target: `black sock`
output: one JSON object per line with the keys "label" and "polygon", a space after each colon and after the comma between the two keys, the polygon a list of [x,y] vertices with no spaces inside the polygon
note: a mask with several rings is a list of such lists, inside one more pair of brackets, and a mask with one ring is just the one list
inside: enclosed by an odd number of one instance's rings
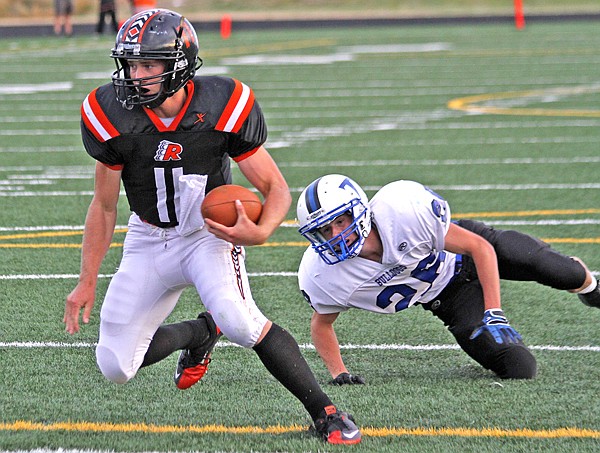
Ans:
{"label": "black sock", "polygon": [[325,407],[333,404],[329,398],[320,387],[307,363],[301,353],[298,344],[288,332],[279,326],[273,323],[269,331],[259,344],[253,348],[269,372],[302,403],[314,421],[318,418]]}
{"label": "black sock", "polygon": [[156,331],[144,358],[141,367],[151,365],[165,358],[177,350],[186,349],[192,349],[200,345],[207,340],[210,334],[205,317],[198,319],[162,326]]}

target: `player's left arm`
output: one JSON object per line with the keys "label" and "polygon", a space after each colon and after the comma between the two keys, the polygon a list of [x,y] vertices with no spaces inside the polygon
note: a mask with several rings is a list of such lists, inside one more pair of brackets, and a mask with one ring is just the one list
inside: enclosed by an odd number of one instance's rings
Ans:
{"label": "player's left arm", "polygon": [[287,183],[273,159],[264,147],[260,146],[258,150],[248,157],[238,162],[239,169],[247,179],[262,195],[264,199],[261,216],[257,224],[251,221],[247,216],[242,204],[238,202],[237,206],[238,214],[238,222],[232,227],[226,227],[208,219],[205,220],[210,232],[220,238],[228,241],[236,245],[259,245],[264,243],[274,232],[285,218],[291,205],[291,197]]}
{"label": "player's left arm", "polygon": [[445,249],[454,253],[466,254],[472,257],[476,267],[478,278],[482,287],[484,299],[484,314],[481,324],[471,334],[470,339],[475,339],[485,332],[489,332],[498,344],[521,343],[521,336],[509,323],[501,308],[500,281],[496,254],[494,248],[488,241],[476,234],[451,223],[445,238]]}
{"label": "player's left arm", "polygon": [[500,282],[497,259],[495,251],[492,245],[486,240],[480,236],[465,229],[455,224],[451,223],[445,238],[445,249],[451,252],[459,254],[465,254],[471,256],[475,264],[477,270],[478,278],[481,284],[483,291],[485,306],[485,310],[493,309],[501,307]]}

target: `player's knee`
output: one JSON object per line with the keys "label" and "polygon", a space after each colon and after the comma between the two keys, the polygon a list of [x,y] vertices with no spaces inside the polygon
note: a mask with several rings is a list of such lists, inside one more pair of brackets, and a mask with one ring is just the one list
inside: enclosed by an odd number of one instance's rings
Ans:
{"label": "player's knee", "polygon": [[518,344],[502,345],[497,344],[490,333],[486,332],[475,339],[471,339],[463,335],[458,335],[457,339],[463,350],[483,367],[493,372],[499,377],[503,379],[531,379],[535,377],[537,372],[537,363],[535,358],[528,348],[522,343]]}
{"label": "player's knee", "polygon": [[523,345],[514,345],[503,350],[497,358],[493,371],[502,379],[534,379],[537,373],[537,363],[535,358],[528,348]]}
{"label": "player's knee", "polygon": [[256,343],[259,337],[255,334],[255,330],[248,325],[242,326],[237,326],[233,329],[221,329],[224,336],[232,342],[236,344],[245,348],[252,348]]}
{"label": "player's knee", "polygon": [[99,345],[96,347],[96,358],[99,369],[106,378],[111,381],[118,384],[123,384],[129,381],[136,373],[131,370],[127,371],[120,365],[119,357],[109,348]]}
{"label": "player's knee", "polygon": [[218,310],[210,310],[215,322],[225,337],[230,341],[245,348],[251,348],[255,346],[268,320],[257,308],[251,312],[243,310],[230,310],[226,312],[222,312]]}
{"label": "player's knee", "polygon": [[249,348],[253,347],[258,339],[261,330],[257,323],[252,320],[246,320],[242,321],[238,320],[235,324],[226,322],[219,322],[213,312],[213,317],[225,337],[230,341],[245,348]]}

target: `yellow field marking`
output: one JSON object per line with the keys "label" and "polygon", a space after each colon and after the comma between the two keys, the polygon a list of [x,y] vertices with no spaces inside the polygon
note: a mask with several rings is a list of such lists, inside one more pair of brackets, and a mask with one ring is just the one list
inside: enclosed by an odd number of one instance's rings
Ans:
{"label": "yellow field marking", "polygon": [[305,426],[296,425],[286,426],[272,426],[264,428],[253,426],[228,427],[223,425],[187,426],[165,425],[157,425],[141,423],[129,423],[125,424],[105,423],[83,422],[63,422],[47,424],[25,421],[18,421],[11,423],[0,423],[0,431],[47,431],[92,432],[113,432],[117,433],[132,432],[155,433],[204,433],[208,434],[215,433],[220,434],[224,433],[233,434],[280,434],[288,432],[297,432],[307,430]]}
{"label": "yellow field marking", "polygon": [[600,244],[600,238],[541,238],[541,240],[548,243],[579,244]]}
{"label": "yellow field marking", "polygon": [[[73,231],[56,231],[54,232],[50,231],[48,232],[30,233],[0,236],[0,240],[17,239],[39,238],[42,237],[58,237],[77,236],[83,234],[83,230],[75,230]],[[127,232],[127,228],[114,229],[114,233],[123,233]]]}
{"label": "yellow field marking", "polygon": [[537,216],[560,215],[598,214],[600,214],[600,209],[592,208],[588,209],[567,209],[545,210],[515,211],[493,212],[483,212],[461,213],[452,214],[454,218],[462,218],[483,217],[487,218],[492,217],[516,217]]}
{"label": "yellow field marking", "polygon": [[[520,211],[486,212],[455,213],[454,218],[486,218],[519,217],[561,215],[600,214],[600,209],[594,208],[587,209],[565,209]],[[0,235],[0,240],[29,239],[53,237],[60,237],[79,236],[83,234],[83,230],[75,231],[64,231],[28,233],[7,235]],[[29,248],[33,249],[50,248],[81,248],[81,244],[40,243],[36,244],[24,243],[0,243],[0,249],[15,248]],[[545,238],[544,241],[551,243],[586,243],[593,244],[600,243],[600,238]],[[257,247],[306,247],[309,242],[301,241],[289,241],[287,242],[271,242],[263,244]],[[297,226],[296,220],[287,220],[282,223],[287,226]],[[124,243],[116,242],[112,242],[109,247],[122,247]],[[127,233],[127,228],[115,229],[115,233]]]}
{"label": "yellow field marking", "polygon": [[558,95],[574,95],[599,91],[596,89],[576,87],[574,88],[563,88],[543,90],[537,90],[506,92],[477,95],[454,99],[447,103],[448,109],[476,113],[525,116],[558,116],[579,117],[596,118],[600,117],[600,110],[570,109],[522,108],[482,106],[474,105],[475,104],[487,101],[498,100]]}
{"label": "yellow field marking", "polygon": [[[13,422],[6,422],[0,423],[0,431],[43,431],[94,432],[133,433],[137,432],[157,434],[176,433],[231,434],[280,434],[307,431],[307,426],[294,425],[284,426],[280,425],[264,427],[252,426],[233,426],[215,425],[195,426],[159,425],[139,423],[116,424],[112,423],[78,422],[62,422],[46,424],[20,420]],[[548,439],[559,438],[583,438],[600,439],[600,431],[573,427],[561,428],[548,430],[485,428],[385,428],[363,427],[362,431],[365,436],[378,437],[423,436],[448,437],[484,437],[544,438]]]}
{"label": "yellow field marking", "polygon": [[[9,244],[11,243],[4,244],[0,243],[0,249],[6,249],[10,248],[21,249],[33,249],[54,248],[58,249],[63,248],[81,248],[81,244],[69,244],[51,243],[29,244]],[[124,243],[111,243],[110,246],[111,248],[118,247],[122,247]]]}
{"label": "yellow field marking", "polygon": [[589,438],[596,439],[600,438],[600,431],[576,428],[561,428],[550,430],[543,430],[521,429],[510,430],[498,428],[415,428],[408,429],[401,428],[362,428],[362,432],[366,436],[380,437],[421,436],[433,436],[440,437],[444,436],[453,437],[493,437],[544,438]]}
{"label": "yellow field marking", "polygon": [[287,242],[270,242],[257,246],[260,247],[306,247],[309,245],[308,241],[289,241]]}

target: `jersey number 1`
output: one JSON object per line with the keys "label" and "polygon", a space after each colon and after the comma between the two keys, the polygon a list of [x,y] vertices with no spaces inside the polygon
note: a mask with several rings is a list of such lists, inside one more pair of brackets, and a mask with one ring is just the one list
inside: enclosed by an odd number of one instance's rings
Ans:
{"label": "jersey number 1", "polygon": [[[160,222],[170,223],[171,221],[177,219],[171,219],[169,213],[169,204],[171,204],[172,212],[177,213],[179,212],[179,187],[178,185],[179,179],[183,174],[183,167],[178,167],[172,168],[170,178],[166,177],[165,172],[170,171],[167,168],[155,167],[154,171],[156,190],[157,208],[159,215]],[[167,179],[170,179],[170,184],[167,183]]]}

